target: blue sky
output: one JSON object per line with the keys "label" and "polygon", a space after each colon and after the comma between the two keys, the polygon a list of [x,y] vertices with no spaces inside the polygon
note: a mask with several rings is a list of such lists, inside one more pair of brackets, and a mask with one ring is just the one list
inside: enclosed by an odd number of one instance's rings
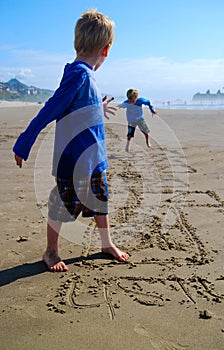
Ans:
{"label": "blue sky", "polygon": [[14,77],[29,85],[55,90],[59,84],[65,63],[73,61],[75,54],[73,47],[74,33],[74,26],[81,13],[90,8],[96,8],[113,19],[116,25],[115,30],[115,40],[108,58],[96,74],[99,85],[103,92],[117,96],[124,96],[127,89],[131,87],[138,88],[142,96],[155,100],[191,99],[194,93],[207,91],[216,92],[219,88],[223,93],[224,83],[224,28],[223,24],[224,0],[141,0],[137,1],[119,0],[76,0],[0,0],[0,23],[1,27],[0,44],[0,81],[7,81]]}

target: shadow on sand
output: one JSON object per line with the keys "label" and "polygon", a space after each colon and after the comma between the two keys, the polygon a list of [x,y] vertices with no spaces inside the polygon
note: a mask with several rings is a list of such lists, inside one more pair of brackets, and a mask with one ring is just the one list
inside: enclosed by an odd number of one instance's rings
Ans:
{"label": "shadow on sand", "polygon": [[[25,263],[21,265],[20,265],[0,271],[0,286],[3,286],[11,283],[16,281],[17,280],[28,277],[48,272],[50,272],[47,267],[45,263],[42,261],[35,261],[37,262],[29,263]],[[102,259],[113,260],[113,257],[108,254],[106,254],[99,252],[101,253],[96,253],[88,255],[87,257],[83,256],[63,260],[67,266],[68,265],[75,264],[75,263],[98,259]]]}

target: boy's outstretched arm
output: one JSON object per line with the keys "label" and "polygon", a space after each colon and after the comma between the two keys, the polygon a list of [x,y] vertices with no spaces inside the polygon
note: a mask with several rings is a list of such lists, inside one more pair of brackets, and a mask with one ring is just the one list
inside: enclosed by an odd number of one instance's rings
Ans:
{"label": "boy's outstretched arm", "polygon": [[152,114],[152,116],[157,114],[156,110],[154,108],[151,104],[149,104],[149,108]]}
{"label": "boy's outstretched arm", "polygon": [[155,109],[151,103],[150,100],[144,100],[147,102],[144,104],[148,105],[150,112],[151,110],[152,116],[154,115],[157,115],[157,113]]}

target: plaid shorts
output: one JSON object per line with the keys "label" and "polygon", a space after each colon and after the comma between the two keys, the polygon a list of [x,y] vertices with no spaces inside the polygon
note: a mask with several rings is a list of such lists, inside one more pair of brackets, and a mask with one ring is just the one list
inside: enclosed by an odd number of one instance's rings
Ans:
{"label": "plaid shorts", "polygon": [[82,217],[92,217],[98,215],[108,215],[108,186],[106,178],[106,171],[103,171],[92,175],[92,176],[77,180],[72,178],[62,179],[64,178],[56,178],[57,185],[50,192],[48,204],[48,214],[51,219],[55,221],[67,222],[75,220],[82,211]]}
{"label": "plaid shorts", "polygon": [[135,122],[129,122],[128,125],[128,132],[127,136],[132,137],[134,137],[135,130],[137,126],[138,126],[141,131],[142,132],[146,134],[148,134],[150,131],[144,119],[142,118],[137,121]]}

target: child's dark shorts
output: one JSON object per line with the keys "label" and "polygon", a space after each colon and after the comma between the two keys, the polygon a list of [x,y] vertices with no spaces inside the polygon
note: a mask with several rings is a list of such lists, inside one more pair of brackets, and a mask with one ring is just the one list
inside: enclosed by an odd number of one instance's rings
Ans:
{"label": "child's dark shorts", "polygon": [[92,175],[92,176],[77,180],[72,178],[62,179],[64,178],[56,178],[57,184],[50,193],[48,204],[48,215],[52,220],[64,222],[74,221],[82,211],[82,217],[92,217],[98,215],[108,215],[108,186],[106,176],[106,171],[103,171]]}
{"label": "child's dark shorts", "polygon": [[135,137],[134,136],[136,127],[138,126],[142,133],[143,132],[144,134],[148,134],[150,131],[144,119],[145,118],[142,118],[137,121],[135,122],[129,122],[128,125],[128,132],[127,136],[131,138]]}

